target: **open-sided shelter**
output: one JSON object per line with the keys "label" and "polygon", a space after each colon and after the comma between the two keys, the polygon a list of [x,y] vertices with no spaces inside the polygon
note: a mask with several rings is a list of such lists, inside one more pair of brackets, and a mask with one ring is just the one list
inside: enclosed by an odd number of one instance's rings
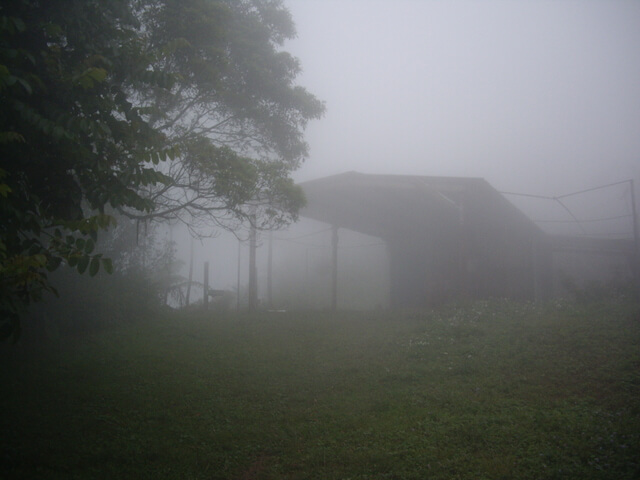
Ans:
{"label": "open-sided shelter", "polygon": [[456,298],[474,298],[503,297],[521,299],[533,299],[547,296],[552,283],[549,251],[545,235],[537,226],[483,179],[392,175],[374,175],[350,172],[301,183],[307,199],[307,206],[301,211],[302,216],[328,223],[337,229],[344,228],[381,238],[387,243],[390,267],[391,306],[400,307],[416,307],[438,303]]}

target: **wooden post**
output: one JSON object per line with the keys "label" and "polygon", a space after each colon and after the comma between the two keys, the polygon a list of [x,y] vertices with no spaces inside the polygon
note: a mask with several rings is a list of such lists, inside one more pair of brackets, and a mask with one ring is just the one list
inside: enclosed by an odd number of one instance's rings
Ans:
{"label": "wooden post", "polygon": [[145,219],[144,224],[144,233],[143,237],[142,254],[142,266],[143,270],[146,270],[146,266],[147,246],[147,223]]}
{"label": "wooden post", "polygon": [[268,250],[267,277],[267,296],[268,308],[271,309],[273,308],[272,281],[272,267],[273,245],[273,239],[272,232],[269,233]]}
{"label": "wooden post", "polygon": [[188,282],[186,295],[185,306],[189,306],[190,300],[190,295],[193,277],[193,264],[194,252],[193,237],[191,237],[190,250],[190,258],[188,278]]}
{"label": "wooden post", "polygon": [[540,268],[539,261],[540,263],[539,243],[538,239],[534,237],[531,241],[531,266],[533,289],[533,301],[540,301],[542,298],[541,291],[540,272]]}
{"label": "wooden post", "polygon": [[206,311],[208,310],[209,296],[209,263],[207,260],[204,264],[204,279],[203,298],[203,302],[204,310]]}
{"label": "wooden post", "polygon": [[240,276],[241,274],[241,258],[242,242],[238,239],[238,247],[237,270],[237,280],[236,311],[240,310],[241,280]]}
{"label": "wooden post", "polygon": [[634,180],[630,179],[630,191],[632,212],[633,230],[634,238],[633,269],[634,281],[635,283],[637,299],[640,299],[640,235],[639,231],[637,213],[635,195]]}
{"label": "wooden post", "polygon": [[334,225],[332,227],[332,297],[331,310],[335,312],[337,309],[337,294],[338,272],[338,227]]}
{"label": "wooden post", "polygon": [[467,222],[465,208],[465,194],[463,193],[461,197],[460,204],[458,208],[459,233],[458,252],[458,287],[457,297],[466,297],[468,294],[468,265],[467,242]]}
{"label": "wooden post", "polygon": [[249,262],[249,283],[248,288],[249,292],[249,311],[254,311],[257,309],[258,297],[257,274],[256,261],[257,239],[257,233],[255,225],[255,215],[252,220],[252,226],[251,224],[249,243],[250,241]]}

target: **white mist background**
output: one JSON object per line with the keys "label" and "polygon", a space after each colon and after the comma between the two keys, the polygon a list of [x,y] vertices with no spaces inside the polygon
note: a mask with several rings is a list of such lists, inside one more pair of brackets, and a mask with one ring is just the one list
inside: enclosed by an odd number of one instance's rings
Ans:
{"label": "white mist background", "polygon": [[[297,82],[326,102],[326,117],[310,124],[306,133],[311,155],[294,177],[298,182],[349,171],[386,174],[483,177],[498,190],[554,196],[632,178],[640,182],[640,2],[609,0],[594,1],[496,0],[476,1],[364,0],[286,0],[298,30],[297,38],[284,44],[284,49],[300,59],[303,71]],[[195,242],[194,279],[202,281],[204,260],[210,262],[210,286],[216,289],[234,289],[236,284],[238,243],[233,234],[214,232],[218,237]],[[572,208],[588,210],[605,203],[602,214],[628,213],[628,192],[615,190]],[[173,228],[172,236],[186,277],[189,259],[189,239],[183,229]],[[267,254],[265,233],[258,251],[260,297],[265,295],[264,269]],[[530,208],[541,219],[554,219],[558,213],[535,205]],[[242,283],[246,283],[248,272],[247,246],[241,252]],[[524,209],[527,202],[508,197]],[[298,226],[300,232],[313,227]]]}

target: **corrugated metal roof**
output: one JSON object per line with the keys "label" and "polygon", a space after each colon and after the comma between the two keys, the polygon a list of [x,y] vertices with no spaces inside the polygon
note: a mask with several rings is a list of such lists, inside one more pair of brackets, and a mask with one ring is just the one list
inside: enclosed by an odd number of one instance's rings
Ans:
{"label": "corrugated metal roof", "polygon": [[482,178],[365,174],[354,171],[300,183],[309,202],[300,215],[375,236],[384,237],[403,229],[414,232],[432,228],[434,224],[445,224],[458,223],[463,208],[468,209],[468,215],[478,211],[479,205],[486,206],[483,216],[494,215],[502,222],[513,222],[540,233],[537,226]]}

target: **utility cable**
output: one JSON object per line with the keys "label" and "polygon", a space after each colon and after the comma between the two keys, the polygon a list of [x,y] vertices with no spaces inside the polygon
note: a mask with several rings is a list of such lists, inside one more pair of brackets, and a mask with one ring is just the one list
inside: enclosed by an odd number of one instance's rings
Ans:
{"label": "utility cable", "polygon": [[623,180],[625,181],[620,181],[600,186],[594,187],[587,189],[570,193],[562,195],[555,197],[555,199],[568,197],[601,189],[607,188],[613,186],[619,185],[624,183],[628,183],[631,181],[629,180]]}
{"label": "utility cable", "polygon": [[273,237],[274,240],[278,240],[289,241],[307,237],[312,236],[330,231],[334,228],[333,227],[329,227],[324,229],[306,234],[301,235],[296,237],[288,238]]}
{"label": "utility cable", "polygon": [[[631,214],[622,215],[618,216],[601,218],[581,220],[582,223],[597,222],[615,220],[619,219],[628,218],[632,216]],[[536,223],[574,223],[574,220],[535,220]]]}
{"label": "utility cable", "polygon": [[570,209],[557,197],[553,198],[559,205],[565,209],[570,216],[574,219],[576,223],[579,227],[582,232],[582,233],[586,235],[586,232],[583,226],[576,216],[572,213]]}
{"label": "utility cable", "polygon": [[542,199],[550,200],[554,200],[555,197],[544,196],[540,195],[530,194],[511,192],[499,191],[501,192],[497,192],[504,195],[510,195],[528,197]]}

